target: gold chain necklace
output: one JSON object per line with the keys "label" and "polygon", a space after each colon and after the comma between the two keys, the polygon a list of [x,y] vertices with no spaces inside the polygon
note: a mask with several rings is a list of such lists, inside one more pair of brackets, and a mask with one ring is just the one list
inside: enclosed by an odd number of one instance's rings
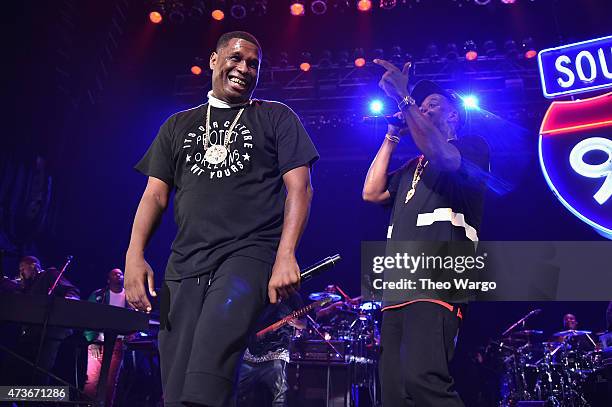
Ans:
{"label": "gold chain necklace", "polygon": [[422,173],[424,169],[427,166],[428,162],[427,160],[423,165],[424,155],[420,155],[413,177],[412,181],[411,188],[408,192],[405,199],[406,204],[413,197],[415,193],[415,189],[417,185],[420,180]]}
{"label": "gold chain necklace", "polygon": [[209,163],[214,165],[219,164],[225,160],[228,154],[229,150],[228,148],[232,132],[245,108],[241,108],[231,124],[230,128],[226,131],[223,145],[215,144],[210,145],[210,118],[211,106],[209,102],[207,107],[206,120],[206,130],[204,142],[204,152],[205,150],[204,159]]}

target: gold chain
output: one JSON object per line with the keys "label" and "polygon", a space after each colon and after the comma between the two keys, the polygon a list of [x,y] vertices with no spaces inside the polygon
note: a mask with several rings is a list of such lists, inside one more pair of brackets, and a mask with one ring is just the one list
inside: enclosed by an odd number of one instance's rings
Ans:
{"label": "gold chain", "polygon": [[427,166],[428,162],[427,160],[423,165],[424,156],[422,154],[419,158],[413,177],[412,181],[411,188],[407,193],[405,200],[406,204],[414,196],[417,184],[419,182],[424,169]]}

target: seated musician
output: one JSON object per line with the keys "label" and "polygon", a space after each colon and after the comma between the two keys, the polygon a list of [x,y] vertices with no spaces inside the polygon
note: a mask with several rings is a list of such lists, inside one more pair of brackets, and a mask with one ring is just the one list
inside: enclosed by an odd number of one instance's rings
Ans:
{"label": "seated musician", "polygon": [[[103,348],[104,334],[101,332],[85,331],[84,334],[89,343],[88,350],[87,377],[83,391],[93,399],[96,397],[97,386],[100,378],[100,374],[103,356]],[[121,269],[111,269],[108,274],[106,286],[95,291],[89,296],[88,301],[121,307],[128,307],[126,300],[124,286],[124,275]],[[112,407],[116,391],[117,383],[121,368],[123,359],[123,337],[119,336],[115,343],[109,369],[105,397],[105,406]]]}
{"label": "seated musician", "polygon": [[[64,339],[72,334],[72,330],[59,327],[48,326],[45,334],[45,338],[39,351],[39,345],[42,327],[29,325],[23,327],[17,346],[17,352],[31,362],[38,360],[38,367],[47,371],[51,371],[55,364],[58,351]],[[52,267],[43,270],[39,259],[33,256],[26,256],[21,259],[19,264],[20,290],[24,295],[46,295],[57,279],[59,274],[58,270]],[[14,384],[46,385],[49,381],[48,375],[39,370],[33,371],[33,368],[20,362],[15,362]],[[80,291],[67,279],[62,276],[53,292],[54,296],[72,299],[80,299]]]}

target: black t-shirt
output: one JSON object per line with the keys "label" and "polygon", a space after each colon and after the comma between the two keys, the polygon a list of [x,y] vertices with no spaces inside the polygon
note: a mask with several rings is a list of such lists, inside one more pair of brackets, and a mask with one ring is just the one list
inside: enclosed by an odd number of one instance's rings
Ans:
{"label": "black t-shirt", "polygon": [[[406,195],[411,188],[418,158],[413,159],[389,176],[388,187],[393,203],[393,210],[387,238],[393,241],[446,241],[477,240],[477,232],[481,224],[485,189],[489,168],[489,147],[482,138],[474,136],[465,136],[451,141],[461,153],[461,167],[455,172],[442,171],[430,163],[423,170],[420,180],[416,186],[414,196],[406,203]],[[425,156],[423,163],[427,162]]]}
{"label": "black t-shirt", "polygon": [[[173,115],[163,124],[148,151],[135,168],[145,175],[160,179],[175,189],[174,216],[179,231],[173,243],[165,274],[166,280],[177,280],[206,273],[232,255],[243,255],[273,263],[282,230],[285,192],[282,176],[292,169],[306,165],[311,166],[319,157],[311,140],[294,112],[283,103],[255,100],[245,108],[232,133],[228,147],[229,153],[223,163],[212,165],[204,160],[204,138],[206,130],[206,104]],[[223,144],[224,137],[240,108],[211,108],[210,131],[211,144]]]}

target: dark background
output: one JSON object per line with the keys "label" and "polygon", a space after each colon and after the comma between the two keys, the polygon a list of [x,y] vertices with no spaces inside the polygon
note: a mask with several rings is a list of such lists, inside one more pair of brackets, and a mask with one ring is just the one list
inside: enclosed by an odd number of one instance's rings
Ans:
{"label": "dark background", "polygon": [[[409,1],[389,11],[376,8],[368,15],[331,10],[324,16],[291,17],[286,2],[272,0],[264,17],[214,22],[207,17],[197,23],[151,25],[147,17],[147,3],[143,1],[108,0],[104,1],[4,2],[2,28],[4,112],[0,164],[0,245],[5,251],[3,263],[5,275],[16,276],[18,256],[31,253],[40,257],[44,266],[61,266],[66,254],[75,258],[67,274],[84,295],[105,284],[107,271],[115,267],[123,268],[133,216],[146,180],[131,168],[141,158],[166,116],[205,101],[205,92],[195,98],[176,95],[177,75],[187,74],[195,57],[202,56],[207,60],[219,34],[234,29],[250,30],[261,42],[265,56],[271,59],[286,50],[294,64],[304,49],[315,55],[325,49],[384,48],[400,45],[405,52],[421,56],[428,42],[461,44],[469,38],[480,44],[491,38],[501,49],[505,40],[533,37],[538,49],[609,35],[609,1],[521,1],[509,6],[494,0],[485,8],[466,1]],[[359,295],[359,254],[361,240],[384,240],[389,215],[386,210],[361,201],[362,181],[385,130],[361,125],[313,126],[306,126],[322,157],[312,172],[315,192],[310,221],[297,255],[302,267],[337,252],[345,259],[334,270],[303,285],[302,294],[323,289],[327,283],[336,283],[353,296]],[[493,145],[494,171],[511,185],[505,193],[488,193],[481,240],[602,240],[600,236],[571,214],[557,201],[544,181],[537,159],[538,127],[548,102],[542,97],[521,114],[496,108],[500,100],[483,99],[480,104],[495,117],[495,124],[477,131]],[[575,312],[583,329],[603,330],[605,303],[514,303],[474,304],[463,328],[457,354],[459,367],[468,354],[533,308],[543,308],[543,312],[532,320],[530,326],[550,333],[561,329],[563,313]],[[147,257],[160,283],[175,229],[170,210],[149,246]],[[394,166],[414,152],[412,148],[403,146]],[[351,107],[365,113],[366,100]]]}

